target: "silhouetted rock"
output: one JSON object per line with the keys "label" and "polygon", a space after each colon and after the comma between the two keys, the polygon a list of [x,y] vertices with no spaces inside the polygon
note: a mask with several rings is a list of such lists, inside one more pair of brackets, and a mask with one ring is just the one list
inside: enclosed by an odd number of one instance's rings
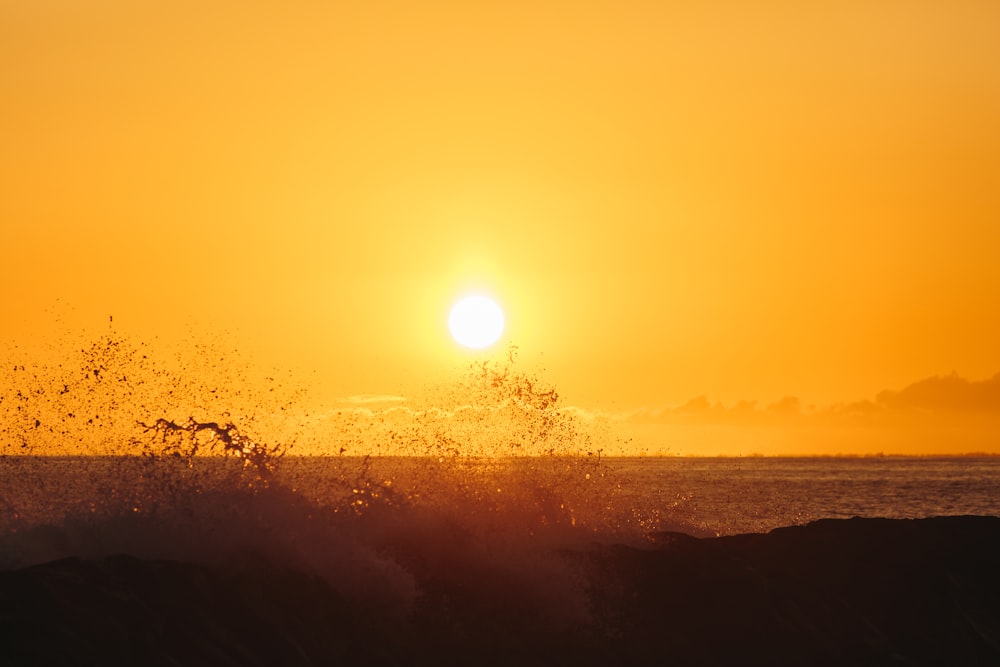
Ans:
{"label": "silhouetted rock", "polygon": [[694,540],[670,540],[659,550],[611,549],[597,560],[609,579],[618,579],[621,587],[604,603],[615,619],[624,664],[648,664],[661,660],[681,664],[844,665],[848,664],[973,665],[1000,664],[1000,519],[991,517],[953,517],[918,520],[859,519],[818,521],[805,526],[778,529],[769,533]]}
{"label": "silhouetted rock", "polygon": [[591,602],[589,621],[546,617],[528,589],[506,591],[484,565],[449,562],[446,569],[396,556],[416,576],[421,596],[405,618],[341,594],[323,579],[251,557],[224,565],[139,560],[125,555],[97,561],[67,559],[0,574],[0,663],[7,665],[339,665],[481,664],[494,665],[847,665],[1000,665],[1000,517],[950,517],[920,520],[834,519],[758,534],[699,539],[676,533],[654,535],[648,548],[610,545],[563,552],[559,558],[578,570]]}

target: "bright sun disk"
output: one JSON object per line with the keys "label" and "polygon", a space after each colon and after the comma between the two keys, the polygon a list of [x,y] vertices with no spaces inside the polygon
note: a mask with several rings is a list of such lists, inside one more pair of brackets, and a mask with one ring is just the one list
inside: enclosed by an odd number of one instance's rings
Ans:
{"label": "bright sun disk", "polygon": [[455,341],[466,347],[476,349],[484,348],[496,342],[499,338],[503,331],[505,323],[503,312],[496,302],[485,296],[476,295],[466,297],[455,303],[450,312],[448,323],[450,331]]}

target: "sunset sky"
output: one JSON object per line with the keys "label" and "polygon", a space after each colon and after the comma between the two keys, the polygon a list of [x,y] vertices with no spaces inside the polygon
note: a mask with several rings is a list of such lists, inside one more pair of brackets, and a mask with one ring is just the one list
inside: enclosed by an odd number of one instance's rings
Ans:
{"label": "sunset sky", "polygon": [[[494,352],[516,344],[520,360],[558,388],[567,404],[608,414],[647,414],[645,429],[670,416],[715,414],[719,428],[738,428],[740,401],[752,401],[757,422],[784,408],[812,414],[811,428],[858,400],[889,407],[918,394],[973,413],[978,436],[949,448],[1000,451],[1000,302],[1000,4],[994,0],[614,2],[249,2],[0,0],[0,335],[6,343],[38,342],[59,326],[103,331],[111,314],[118,330],[141,338],[169,340],[226,333],[257,363],[313,371],[326,395],[403,394],[480,356],[457,346],[447,332],[448,309],[464,293],[489,293],[503,306],[508,326]],[[740,443],[725,452],[768,452],[769,444]],[[839,440],[814,452],[867,449]],[[912,391],[907,386],[934,376],[946,378]],[[672,451],[695,451],[677,438]]]}

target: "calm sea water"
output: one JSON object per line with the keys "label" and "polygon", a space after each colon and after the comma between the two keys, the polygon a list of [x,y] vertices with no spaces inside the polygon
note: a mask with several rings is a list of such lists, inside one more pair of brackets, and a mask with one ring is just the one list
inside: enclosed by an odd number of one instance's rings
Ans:
{"label": "calm sea water", "polygon": [[[874,517],[905,518],[968,514],[1000,516],[1000,457],[964,458],[611,458],[599,462],[566,460],[539,466],[525,459],[499,472],[494,465],[484,474],[484,463],[448,464],[439,471],[436,459],[390,459],[290,458],[283,460],[276,477],[278,483],[308,503],[353,511],[396,494],[410,504],[431,503],[437,507],[465,505],[462,521],[491,520],[503,512],[515,523],[517,512],[537,514],[531,521],[554,522],[572,506],[576,519],[605,526],[634,521],[629,530],[677,530],[701,536],[759,532],[824,518]],[[0,529],[13,525],[58,525],[65,518],[95,508],[100,512],[130,510],[134,501],[139,513],[182,505],[185,512],[204,512],[204,489],[241,484],[231,460],[201,461],[201,471],[135,458],[6,458],[0,466]]]}
{"label": "calm sea water", "polygon": [[610,464],[632,483],[630,490],[638,501],[660,507],[683,523],[687,523],[711,533],[726,534],[763,531],[822,518],[876,517],[905,518],[968,514],[1000,516],[1000,457],[967,458],[903,457],[865,458],[614,458]]}

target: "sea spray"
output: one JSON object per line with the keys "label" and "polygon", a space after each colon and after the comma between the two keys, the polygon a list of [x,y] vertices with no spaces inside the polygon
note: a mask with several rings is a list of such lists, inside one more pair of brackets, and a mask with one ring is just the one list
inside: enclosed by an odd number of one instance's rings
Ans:
{"label": "sea spray", "polygon": [[250,557],[317,574],[356,604],[402,618],[421,605],[446,607],[455,595],[478,596],[511,612],[528,606],[533,616],[558,624],[586,622],[589,607],[583,573],[561,551],[596,540],[638,541],[651,526],[622,492],[622,482],[602,457],[601,434],[562,406],[556,389],[518,368],[513,349],[500,358],[473,363],[453,380],[386,407],[305,408],[301,386],[285,387],[272,376],[255,381],[237,359],[206,345],[192,347],[192,358],[172,364],[160,362],[147,346],[110,333],[50,364],[11,362],[0,404],[3,421],[1,566],[23,566],[69,556],[100,558],[117,553],[236,566]]}
{"label": "sea spray", "polygon": [[[473,661],[484,664],[884,664],[902,657],[915,663],[996,663],[997,520],[825,522],[771,533],[702,540],[657,530],[695,531],[698,491],[725,485],[724,512],[755,502],[756,477],[785,477],[783,494],[804,463],[755,461],[754,480],[705,472],[674,478],[684,467],[665,461],[609,462],[602,454],[605,433],[563,406],[555,389],[518,369],[513,356],[473,364],[455,381],[382,406],[348,404],[326,409],[305,408],[297,386],[250,378],[231,356],[196,347],[196,362],[163,365],[142,345],[109,335],[49,364],[10,361],[0,394],[0,600],[0,636],[5,664],[452,664]],[[624,465],[634,476],[661,474],[637,492],[620,472]],[[981,497],[994,501],[995,474],[978,481]],[[734,464],[694,462],[688,465],[707,472]]]}

